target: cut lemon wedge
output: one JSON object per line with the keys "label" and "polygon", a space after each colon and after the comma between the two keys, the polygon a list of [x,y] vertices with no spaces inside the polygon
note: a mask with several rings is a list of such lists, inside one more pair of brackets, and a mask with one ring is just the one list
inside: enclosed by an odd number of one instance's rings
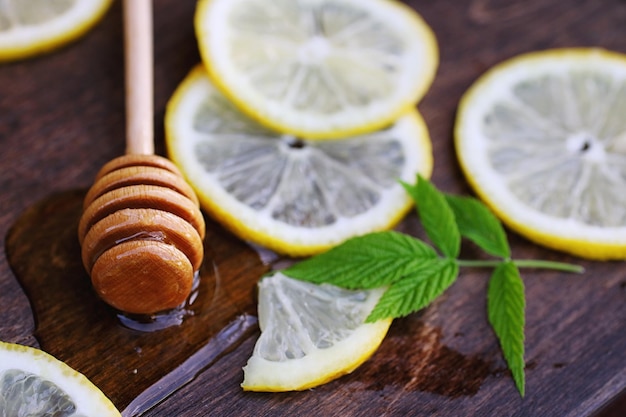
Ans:
{"label": "cut lemon wedge", "polygon": [[199,0],[195,18],[196,35],[203,60],[216,85],[240,108],[261,123],[278,131],[309,138],[339,138],[382,128],[417,103],[431,85],[438,63],[438,50],[435,37],[431,29],[413,9],[394,0]]}
{"label": "cut lemon wedge", "polygon": [[432,149],[427,129],[418,111],[409,112],[389,128],[369,134],[336,141],[309,141],[268,130],[240,112],[212,85],[203,68],[199,65],[184,80],[171,98],[166,111],[166,143],[169,156],[180,168],[198,195],[203,208],[242,238],[281,253],[296,256],[310,255],[327,249],[351,237],[373,231],[392,228],[411,208],[411,200],[397,180],[413,182],[418,172],[429,178],[432,170]]}
{"label": "cut lemon wedge", "polygon": [[51,416],[120,417],[120,414],[108,398],[84,376],[50,355],[38,349],[10,343],[0,342],[0,416]]}
{"label": "cut lemon wedge", "polygon": [[81,36],[100,20],[111,4],[112,0],[5,0],[0,2],[0,61],[9,61],[37,55],[59,47]]}
{"label": "cut lemon wedge", "polygon": [[572,48],[531,53],[519,56],[498,65],[482,76],[461,99],[455,130],[457,155],[467,178],[478,194],[508,226],[530,239],[548,247],[591,259],[626,259],[626,116],[626,56],[600,49],[586,48]]}
{"label": "cut lemon wedge", "polygon": [[363,323],[382,295],[383,289],[357,291],[344,289],[327,284],[320,285],[294,280],[278,272],[259,281],[259,294],[258,311],[261,334],[255,346],[253,354],[244,368],[244,379],[242,384],[243,390],[276,392],[308,389],[330,381],[342,375],[352,372],[375,352],[385,337],[392,320],[386,319],[371,323]]}

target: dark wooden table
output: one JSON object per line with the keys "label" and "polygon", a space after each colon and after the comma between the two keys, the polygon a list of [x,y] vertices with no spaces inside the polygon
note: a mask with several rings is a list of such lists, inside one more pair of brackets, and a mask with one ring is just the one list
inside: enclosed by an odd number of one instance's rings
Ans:
{"label": "dark wooden table", "polygon": [[[521,399],[510,379],[485,314],[486,270],[463,270],[458,282],[428,309],[393,323],[387,338],[372,359],[350,375],[308,392],[277,394],[243,393],[239,387],[243,367],[258,335],[255,314],[254,286],[259,277],[281,259],[243,243],[209,220],[208,247],[199,297],[183,325],[156,332],[136,332],[120,326],[113,312],[94,297],[80,264],[75,232],[82,197],[102,164],[124,152],[123,42],[120,5],[117,1],[101,23],[85,37],[55,53],[26,61],[0,65],[0,233],[5,237],[0,255],[0,339],[41,347],[87,375],[122,409],[160,378],[172,381],[173,393],[163,400],[146,413],[152,416],[202,416],[209,415],[484,416],[575,417],[625,414],[623,393],[626,388],[626,265],[622,262],[589,262],[541,248],[510,232],[510,238],[516,258],[539,258],[578,263],[587,269],[583,275],[523,270],[527,296],[526,359],[527,395]],[[622,0],[544,1],[441,0],[408,2],[431,24],[439,41],[441,62],[435,82],[419,107],[431,131],[435,156],[434,182],[447,192],[470,192],[457,164],[452,143],[452,130],[458,98],[481,73],[497,62],[525,51],[568,46],[599,46],[626,53],[626,2]],[[165,104],[179,82],[199,60],[192,23],[195,1],[155,0],[155,123],[157,152],[163,154],[163,118]],[[413,214],[399,226],[407,232],[416,230]],[[192,375],[188,382],[178,374]]]}

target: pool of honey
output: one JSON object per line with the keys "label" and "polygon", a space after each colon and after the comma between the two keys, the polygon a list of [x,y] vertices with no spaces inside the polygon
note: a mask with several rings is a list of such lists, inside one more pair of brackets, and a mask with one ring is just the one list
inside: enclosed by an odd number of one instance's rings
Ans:
{"label": "pool of honey", "polygon": [[186,304],[174,311],[152,317],[131,317],[122,315],[100,300],[92,290],[89,277],[84,270],[80,258],[80,248],[77,237],[77,225],[81,213],[84,191],[76,190],[51,196],[27,210],[9,231],[6,243],[7,257],[12,269],[30,300],[35,322],[35,336],[41,348],[83,373],[113,400],[120,409],[130,406],[125,415],[135,415],[152,407],[244,340],[258,333],[255,306],[256,281],[271,268],[271,262],[277,258],[271,253],[263,254],[232,236],[215,223],[208,222],[205,243],[205,260],[197,276],[196,287]]}

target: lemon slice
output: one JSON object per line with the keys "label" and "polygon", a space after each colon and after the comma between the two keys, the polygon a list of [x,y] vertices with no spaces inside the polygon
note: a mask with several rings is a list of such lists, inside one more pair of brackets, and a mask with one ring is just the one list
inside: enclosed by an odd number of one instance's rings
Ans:
{"label": "lemon slice", "polygon": [[327,284],[318,285],[289,278],[277,271],[273,275],[263,278],[259,283],[258,311],[261,334],[255,346],[253,353],[244,369],[243,389],[251,391],[267,391],[272,392],[302,390],[317,386],[351,372],[369,358],[378,348],[385,336],[392,321],[387,319],[371,323],[363,323],[382,294],[384,289],[366,290],[347,290]]}
{"label": "lemon slice", "polygon": [[393,0],[200,0],[196,11],[195,26],[201,55],[214,81],[237,106],[262,123],[279,131],[310,138],[337,138],[374,130],[392,122],[404,111],[414,106],[431,85],[438,63],[438,48],[432,30],[414,10]]}
{"label": "lemon slice", "polygon": [[112,0],[1,0],[0,5],[0,61],[9,61],[37,55],[61,46],[81,36],[95,24],[104,15]]}
{"label": "lemon slice", "polygon": [[10,343],[0,342],[0,416],[29,416],[110,417],[115,416],[120,417],[120,414],[108,398],[84,376],[50,355],[38,349]]}
{"label": "lemon slice", "polygon": [[626,253],[626,56],[600,49],[586,48],[573,48],[530,53],[516,57],[493,68],[480,78],[462,98],[455,127],[456,149],[462,167],[469,181],[476,191],[511,228],[539,244],[590,259],[625,259]]}
{"label": "lemon slice", "polygon": [[321,252],[353,236],[393,227],[411,208],[411,200],[397,180],[414,182],[417,171],[428,178],[432,170],[432,153],[429,135],[422,118],[416,111],[408,113],[389,128],[366,135],[335,141],[306,141],[290,135],[276,133],[260,125],[240,112],[212,85],[203,68],[198,65],[184,80],[171,98],[166,111],[166,143],[169,156],[180,168],[198,195],[202,207],[243,239],[284,254],[302,256]]}

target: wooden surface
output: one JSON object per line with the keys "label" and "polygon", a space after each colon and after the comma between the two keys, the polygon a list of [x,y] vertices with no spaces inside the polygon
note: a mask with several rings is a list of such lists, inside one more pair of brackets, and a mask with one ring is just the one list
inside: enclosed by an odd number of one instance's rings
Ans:
{"label": "wooden surface", "polygon": [[[101,165],[124,152],[124,83],[121,3],[115,3],[102,22],[81,40],[52,54],[21,62],[0,65],[0,233],[5,237],[0,255],[0,340],[39,346],[88,375],[122,410],[141,392],[163,377],[172,382],[174,393],[146,413],[152,416],[255,415],[438,416],[563,416],[626,415],[620,395],[626,388],[626,265],[622,262],[589,262],[544,249],[510,232],[515,258],[540,258],[578,263],[588,270],[582,276],[542,271],[523,271],[527,296],[526,338],[527,394],[522,400],[515,390],[485,316],[486,270],[464,270],[456,284],[428,309],[393,323],[387,338],[372,359],[350,375],[306,393],[256,394],[241,392],[242,369],[258,335],[255,317],[254,284],[277,258],[248,246],[209,221],[208,248],[198,300],[181,326],[147,334],[122,328],[112,312],[90,293],[74,236],[81,198]],[[445,191],[469,193],[456,162],[451,135],[457,101],[468,86],[491,65],[521,52],[563,46],[599,46],[626,53],[626,2],[618,0],[543,1],[438,0],[409,2],[433,28],[439,41],[441,61],[436,80],[419,107],[430,129],[435,151],[434,182]],[[165,103],[179,82],[199,59],[192,24],[195,1],[155,0],[155,121],[156,153],[163,154],[163,119]],[[183,384],[177,375],[186,371],[182,363],[199,365],[195,377]],[[412,233],[417,229],[412,214],[399,227]]]}

